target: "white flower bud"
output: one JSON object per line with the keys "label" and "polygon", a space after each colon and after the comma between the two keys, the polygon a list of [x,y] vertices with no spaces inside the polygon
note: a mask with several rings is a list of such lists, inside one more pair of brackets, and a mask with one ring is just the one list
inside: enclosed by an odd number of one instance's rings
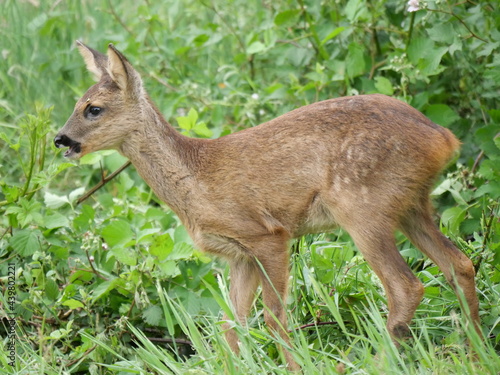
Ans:
{"label": "white flower bud", "polygon": [[414,12],[419,10],[419,0],[409,0],[407,4],[408,8],[407,9],[408,12]]}

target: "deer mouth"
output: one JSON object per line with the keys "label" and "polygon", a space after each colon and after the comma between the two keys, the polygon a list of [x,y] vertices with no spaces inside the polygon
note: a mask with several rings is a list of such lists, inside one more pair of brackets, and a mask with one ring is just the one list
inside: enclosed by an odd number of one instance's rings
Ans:
{"label": "deer mouth", "polygon": [[57,148],[63,148],[67,147],[68,149],[64,152],[64,157],[69,158],[77,158],[81,152],[81,143],[73,140],[65,135],[59,135],[54,138],[54,143]]}

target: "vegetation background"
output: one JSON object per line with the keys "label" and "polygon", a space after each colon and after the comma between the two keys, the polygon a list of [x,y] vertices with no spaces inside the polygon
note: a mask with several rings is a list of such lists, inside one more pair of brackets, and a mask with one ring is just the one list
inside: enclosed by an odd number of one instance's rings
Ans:
{"label": "vegetation background", "polygon": [[[179,220],[154,195],[130,167],[80,205],[75,200],[126,161],[114,151],[87,156],[78,163],[68,162],[52,144],[52,138],[71,113],[75,102],[92,83],[73,42],[78,39],[101,51],[112,41],[142,74],[150,94],[168,120],[185,134],[198,137],[217,137],[264,122],[299,106],[328,98],[377,92],[403,99],[438,123],[451,129],[463,142],[461,153],[436,184],[434,196],[441,228],[475,263],[485,340],[483,344],[462,320],[457,300],[436,267],[401,236],[397,243],[410,266],[425,284],[425,296],[412,325],[413,338],[396,350],[383,328],[387,311],[382,287],[343,231],[303,238],[293,244],[289,315],[294,355],[307,374],[500,374],[500,108],[500,8],[497,1],[421,1],[419,12],[408,12],[405,0],[273,0],[143,0],[129,1],[107,0],[0,0],[0,309],[1,323],[0,374],[208,374],[287,373],[272,337],[262,323],[262,306],[257,300],[248,329],[239,327],[244,348],[240,357],[231,354],[220,333],[221,311],[228,311],[226,265],[195,250]],[[8,263],[15,263],[16,360],[11,367],[8,349]],[[477,354],[475,359],[467,355],[466,337]]]}

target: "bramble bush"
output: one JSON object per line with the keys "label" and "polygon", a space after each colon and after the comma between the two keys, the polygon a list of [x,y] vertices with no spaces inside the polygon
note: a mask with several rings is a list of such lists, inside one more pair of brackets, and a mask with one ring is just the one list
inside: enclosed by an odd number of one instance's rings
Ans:
{"label": "bramble bush", "polygon": [[[408,263],[425,285],[425,295],[414,322],[414,339],[397,352],[383,328],[387,311],[381,286],[344,231],[305,237],[292,243],[292,275],[289,310],[293,352],[306,373],[499,373],[500,367],[500,111],[497,106],[500,89],[500,10],[497,2],[420,1],[420,10],[408,13],[406,2],[393,0],[282,1],[230,0],[137,1],[91,0],[76,2],[3,0],[0,15],[0,245],[1,316],[8,317],[6,297],[8,263],[15,263],[17,342],[16,365],[10,366],[4,346],[0,352],[0,373],[95,374],[134,373],[286,373],[262,320],[263,306],[257,301],[248,328],[239,328],[245,348],[239,358],[231,354],[220,333],[220,311],[228,312],[227,265],[196,250],[176,216],[156,198],[132,167],[125,169],[81,203],[76,200],[127,161],[114,151],[85,156],[79,163],[67,161],[52,144],[52,138],[71,113],[75,102],[93,82],[73,44],[76,38],[101,51],[112,41],[141,73],[151,96],[171,124],[189,136],[213,138],[262,123],[299,106],[337,96],[380,93],[405,100],[435,122],[451,129],[463,142],[461,152],[440,178],[433,193],[441,228],[475,263],[485,341],[483,346],[457,315],[459,303],[437,268],[400,235],[397,244]],[[469,361],[463,342],[468,335],[479,360]],[[7,332],[6,317],[0,330]]]}

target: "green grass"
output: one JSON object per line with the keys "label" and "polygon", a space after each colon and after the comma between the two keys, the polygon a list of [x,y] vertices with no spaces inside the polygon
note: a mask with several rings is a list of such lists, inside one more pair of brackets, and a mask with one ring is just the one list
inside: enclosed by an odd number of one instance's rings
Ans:
{"label": "green grass", "polygon": [[[221,315],[230,312],[227,265],[197,251],[173,212],[162,205],[131,167],[79,206],[74,200],[126,161],[116,153],[100,153],[75,164],[66,162],[51,140],[70,115],[75,102],[93,82],[73,44],[77,38],[102,52],[111,41],[124,53],[142,75],[151,97],[174,127],[192,136],[216,137],[259,124],[299,106],[319,100],[345,95],[380,92],[405,100],[437,122],[451,129],[463,143],[461,154],[438,181],[434,196],[441,228],[475,263],[484,341],[464,322],[457,299],[437,268],[400,235],[396,238],[402,254],[425,286],[425,294],[411,327],[413,337],[396,349],[385,331],[387,308],[382,286],[343,231],[303,238],[292,244],[290,294],[286,302],[292,345],[289,349],[306,374],[500,374],[500,356],[500,112],[497,108],[500,62],[500,8],[494,3],[427,2],[428,9],[408,15],[403,1],[357,0],[329,2],[280,0],[271,2],[252,0],[211,1],[199,0],[134,1],[90,0],[69,2],[0,0],[0,287],[0,318],[8,315],[7,286],[8,262],[16,264],[16,367],[8,365],[6,319],[0,326],[0,374],[221,374],[287,374],[274,337],[265,327],[260,299],[255,304],[246,328],[235,324],[242,342],[241,356],[233,355],[223,337]],[[185,129],[183,117],[196,114],[196,128]]]}
{"label": "green grass", "polygon": [[[497,374],[500,369],[500,358],[491,345],[481,340],[459,316],[455,315],[452,326],[448,327],[449,335],[456,337],[445,344],[436,344],[432,337],[432,327],[426,319],[417,318],[412,329],[413,338],[408,339],[399,349],[395,347],[385,329],[385,317],[381,314],[379,305],[372,297],[368,296],[363,307],[351,309],[355,331],[341,330],[347,341],[339,347],[320,326],[312,327],[318,334],[318,341],[312,347],[309,331],[297,329],[292,332],[292,353],[306,374]],[[192,346],[195,354],[186,357],[151,342],[143,332],[125,321],[121,323],[136,339],[138,345],[126,350],[116,346],[114,338],[101,334],[96,336],[90,332],[81,332],[81,337],[88,343],[89,351],[80,354],[81,361],[91,358],[96,362],[89,369],[108,369],[110,373],[201,374],[234,374],[251,373],[288,374],[278,354],[268,349],[276,342],[260,321],[248,328],[236,325],[242,342],[241,356],[233,355],[221,334],[220,322],[214,315],[195,320],[180,302],[161,297],[162,308],[177,320],[186,339]],[[69,365],[64,361],[56,367],[51,362],[57,359],[35,352],[30,346],[22,347],[26,352],[24,358],[29,359],[19,367],[19,374],[45,373],[49,374],[70,373],[78,367],[78,361],[74,360]],[[338,308],[333,298],[325,297],[328,293],[322,285],[316,284],[315,289],[328,306],[327,312],[334,317]],[[226,291],[214,297],[229,303]],[[289,326],[298,327],[299,323],[292,319]],[[462,342],[467,337],[470,342],[470,348]],[[100,349],[101,356],[92,355]]]}

